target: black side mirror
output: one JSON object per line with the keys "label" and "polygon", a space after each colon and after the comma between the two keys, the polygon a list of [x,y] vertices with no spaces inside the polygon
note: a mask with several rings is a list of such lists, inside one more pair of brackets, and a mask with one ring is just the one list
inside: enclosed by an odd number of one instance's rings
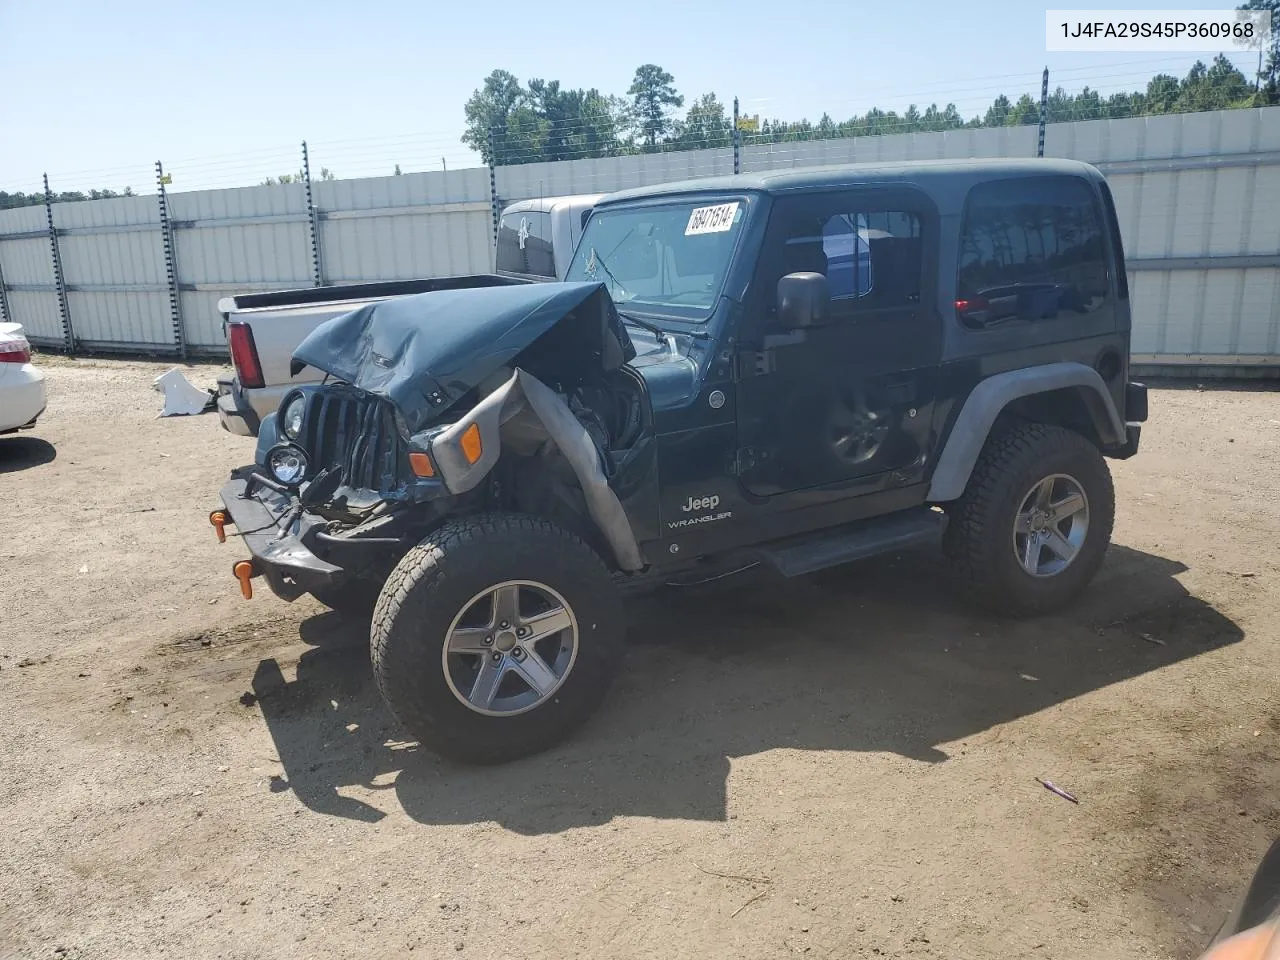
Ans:
{"label": "black side mirror", "polygon": [[823,274],[812,272],[798,272],[786,275],[778,281],[777,290],[778,316],[783,325],[788,329],[795,329],[821,325],[829,321],[831,300],[828,280]]}

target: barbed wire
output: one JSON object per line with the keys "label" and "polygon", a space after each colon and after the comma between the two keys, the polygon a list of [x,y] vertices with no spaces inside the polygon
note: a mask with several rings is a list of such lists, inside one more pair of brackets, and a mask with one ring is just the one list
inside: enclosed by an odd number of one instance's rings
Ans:
{"label": "barbed wire", "polygon": [[[826,102],[816,121],[805,115],[796,121],[763,117],[770,131],[744,132],[740,143],[746,148],[801,141],[988,129],[985,116],[1002,94],[1014,106],[1025,93],[1036,105],[1036,116],[1011,126],[1031,126],[1038,122],[1040,71],[927,82],[905,94],[888,85],[859,87],[856,95]],[[497,130],[489,142],[499,165],[641,155],[651,157],[694,150],[730,147],[731,120],[727,115],[715,120],[713,130],[692,135],[686,125],[682,135],[646,150],[632,123],[627,125],[632,137],[618,136],[625,123],[610,112],[539,121],[532,135]],[[453,171],[481,166],[481,156],[460,141],[463,131],[438,130],[313,141],[309,142],[313,183],[322,169],[344,179],[405,173],[442,168]],[[1052,69],[1049,123],[1107,118],[1106,99],[1120,93],[1145,94],[1149,82],[1167,66],[1187,67],[1187,56]],[[297,175],[302,165],[299,145],[279,145],[165,160],[170,192],[257,185],[269,179]],[[130,187],[137,193],[155,192],[155,171],[151,161],[117,166],[50,170],[49,176],[54,193]],[[897,106],[868,119],[867,103],[878,97],[891,98]],[[1086,88],[1099,97],[1097,103],[1056,102],[1059,92],[1076,99]],[[759,116],[751,104],[777,103],[777,97],[740,98],[750,116]],[[1163,112],[1145,104],[1142,110],[1125,113],[1129,116],[1147,116]],[[39,177],[33,177],[24,192],[43,192]],[[930,106],[937,109],[930,122],[924,120]],[[844,119],[837,115],[844,107],[852,114]],[[673,130],[685,122],[672,116]],[[1239,52],[1238,56],[1249,59],[1253,53]]]}

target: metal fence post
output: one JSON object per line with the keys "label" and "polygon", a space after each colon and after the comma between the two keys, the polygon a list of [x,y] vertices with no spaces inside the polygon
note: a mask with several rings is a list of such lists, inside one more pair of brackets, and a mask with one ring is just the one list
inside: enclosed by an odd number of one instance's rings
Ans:
{"label": "metal fence post", "polygon": [[159,160],[155,164],[157,178],[159,214],[174,343],[177,347],[180,358],[185,360],[187,356],[187,347],[185,327],[182,318],[180,293],[177,276],[175,239],[168,205],[163,168]]}
{"label": "metal fence post", "polygon": [[2,262],[0,264],[0,322],[14,322],[12,313],[7,298],[7,289],[4,278]]}
{"label": "metal fence post", "polygon": [[1039,128],[1037,154],[1037,158],[1043,158],[1044,152],[1047,117],[1049,72],[1047,65],[1043,71],[1042,82],[1042,88],[1040,104]]}
{"label": "metal fence post", "polygon": [[733,172],[735,175],[740,173],[740,155],[741,133],[739,127],[739,98],[735,96],[733,104],[733,127],[732,134],[733,156]]}
{"label": "metal fence post", "polygon": [[307,143],[304,139],[301,144],[302,148],[303,169],[310,238],[313,282],[316,287],[324,286],[324,282],[321,261],[319,231],[318,212],[314,204]]}
{"label": "metal fence post", "polygon": [[496,175],[495,166],[496,162],[495,151],[495,144],[496,140],[492,126],[489,131],[489,160],[488,164],[490,185],[491,203],[492,229],[495,247],[495,257],[499,226],[500,214],[498,194],[496,184]]}
{"label": "metal fence post", "polygon": [[45,206],[55,283],[58,298],[60,317],[63,330],[64,347],[67,353],[74,353],[76,343],[69,306],[57,234],[53,217],[53,198],[49,185],[48,174],[44,173],[43,178]]}

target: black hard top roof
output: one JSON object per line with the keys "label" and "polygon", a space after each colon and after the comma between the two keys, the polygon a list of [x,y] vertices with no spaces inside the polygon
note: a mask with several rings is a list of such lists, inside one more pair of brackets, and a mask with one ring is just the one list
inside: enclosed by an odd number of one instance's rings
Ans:
{"label": "black hard top roof", "polygon": [[1102,175],[1095,167],[1079,161],[1043,158],[1021,159],[979,159],[875,162],[794,168],[688,180],[623,190],[609,195],[599,205],[611,205],[618,202],[691,194],[752,192],[770,194],[874,185],[895,186],[914,186],[929,194],[941,208],[958,208],[969,188],[979,182],[1006,178],[1062,175],[1102,180]]}

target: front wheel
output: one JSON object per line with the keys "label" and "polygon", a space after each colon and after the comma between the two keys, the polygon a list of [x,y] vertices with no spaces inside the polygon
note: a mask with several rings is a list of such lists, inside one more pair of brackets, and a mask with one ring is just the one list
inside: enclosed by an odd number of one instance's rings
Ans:
{"label": "front wheel", "polygon": [[987,440],[962,497],[948,508],[949,521],[944,540],[944,549],[965,593],[990,610],[1015,615],[1034,615],[1060,608],[1076,597],[1097,573],[1110,541],[1114,517],[1114,490],[1108,466],[1096,446],[1078,433],[1052,425],[1029,422],[1003,426]]}
{"label": "front wheel", "polygon": [[501,762],[549,748],[585,720],[601,702],[622,653],[623,624],[613,579],[597,555],[577,536],[544,520],[524,516],[492,514],[450,522],[426,538],[399,562],[380,594],[371,629],[371,650],[374,672],[381,694],[398,720],[429,749],[458,760],[481,763]]}

